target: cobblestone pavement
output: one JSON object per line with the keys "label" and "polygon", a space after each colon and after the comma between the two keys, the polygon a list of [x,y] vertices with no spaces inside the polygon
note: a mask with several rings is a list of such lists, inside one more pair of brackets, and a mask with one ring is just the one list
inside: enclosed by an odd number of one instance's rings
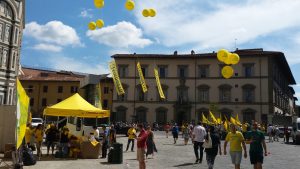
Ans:
{"label": "cobblestone pavement", "polygon": [[[173,144],[173,140],[170,135],[169,138],[166,138],[163,132],[155,132],[155,139],[158,150],[158,154],[155,154],[154,159],[147,159],[147,168],[150,169],[200,169],[204,169],[208,168],[205,159],[205,154],[202,164],[193,164],[195,160],[193,151],[193,147],[191,143],[185,147],[183,144],[183,140],[181,137],[178,141],[176,145]],[[283,144],[281,139],[280,142],[267,143],[267,147],[270,154],[265,158],[263,167],[267,169],[299,169],[300,165],[300,145]],[[106,159],[96,159],[84,160],[80,159],[76,160],[65,160],[55,159],[48,157],[43,157],[41,161],[38,161],[36,165],[29,167],[24,167],[27,169],[61,169],[65,168],[80,169],[92,169],[96,168],[111,169],[124,169],[126,168],[124,164],[118,165],[112,165],[108,164]],[[218,155],[216,159],[215,165],[215,169],[232,169],[233,167],[230,160],[230,156]],[[134,159],[136,159],[136,152],[124,152],[123,157],[123,161],[125,164],[128,163],[130,169],[138,169],[138,162]],[[249,158],[242,160],[241,168],[245,169],[249,169],[253,168],[250,164]],[[125,150],[127,141],[127,137],[122,137],[118,137],[118,142],[123,143],[123,149]],[[246,149],[249,149],[248,145]]]}

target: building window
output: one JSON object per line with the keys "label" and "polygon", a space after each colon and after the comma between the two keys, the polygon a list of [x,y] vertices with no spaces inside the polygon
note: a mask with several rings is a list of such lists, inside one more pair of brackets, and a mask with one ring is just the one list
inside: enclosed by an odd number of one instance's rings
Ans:
{"label": "building window", "polygon": [[250,77],[254,76],[254,64],[243,64],[243,68],[244,76],[246,77]]}
{"label": "building window", "polygon": [[189,101],[188,96],[188,87],[184,86],[184,87],[179,86],[181,87],[177,87],[177,101],[181,103],[185,103]]}
{"label": "building window", "polygon": [[255,96],[254,98],[255,94],[255,86],[253,85],[245,85],[242,87],[243,91],[243,101],[246,102],[254,102],[255,100]]}
{"label": "building window", "polygon": [[198,77],[201,78],[205,78],[209,77],[209,65],[199,65],[198,68]]}
{"label": "building window", "polygon": [[108,94],[109,92],[109,87],[104,87],[104,94]]}
{"label": "building window", "polygon": [[76,86],[71,86],[71,93],[77,93],[78,91],[78,87]]}
{"label": "building window", "polygon": [[34,86],[30,85],[28,87],[28,92],[31,93],[33,92],[33,87]]}
{"label": "building window", "polygon": [[63,93],[63,86],[58,86],[58,93]]}
{"label": "building window", "polygon": [[112,122],[124,122],[128,119],[126,119],[126,114],[127,108],[123,106],[120,106],[116,108],[116,112],[113,112],[111,118]]}
{"label": "building window", "polygon": [[120,77],[122,78],[127,77],[128,73],[128,66],[126,65],[118,65],[118,72]]}
{"label": "building window", "polygon": [[34,98],[30,98],[30,106],[33,107],[34,105]]}
{"label": "building window", "polygon": [[48,86],[43,86],[43,92],[46,93],[48,92]]}
{"label": "building window", "polygon": [[108,107],[108,100],[104,99],[106,100],[103,100],[103,105],[101,106],[105,109],[109,108]]}
{"label": "building window", "polygon": [[158,66],[159,77],[162,78],[166,78],[167,76],[167,66],[161,65]]}
{"label": "building window", "polygon": [[201,85],[199,86],[198,87],[198,101],[201,102],[209,102],[209,86],[205,85]]}
{"label": "building window", "polygon": [[19,32],[17,27],[15,30],[15,32],[14,43],[17,44],[18,36]]}
{"label": "building window", "polygon": [[140,101],[147,101],[147,93],[144,93],[142,90],[141,85],[139,85],[136,87],[137,95],[137,100]]}
{"label": "building window", "polygon": [[42,106],[47,106],[47,99],[46,98],[42,98]]}
{"label": "building window", "polygon": [[61,99],[57,99],[57,103],[61,102],[63,100]]}
{"label": "building window", "polygon": [[147,122],[147,109],[143,107],[140,107],[136,109],[136,121],[139,123]]}
{"label": "building window", "polygon": [[247,109],[243,111],[243,122],[246,123],[246,122],[250,124],[251,124],[254,119],[255,121],[255,111],[251,109]]}
{"label": "building window", "polygon": [[147,77],[148,75],[148,69],[147,65],[141,65],[141,69],[144,77]]}
{"label": "building window", "polygon": [[220,86],[219,87],[219,93],[220,99],[219,97],[220,102],[230,102],[231,100],[231,88],[233,88],[229,85],[222,85]]}
{"label": "building window", "polygon": [[167,123],[167,113],[168,109],[161,107],[157,109],[156,110],[156,121],[159,125],[163,125]]}
{"label": "building window", "polygon": [[179,65],[178,68],[178,77],[180,78],[184,78],[188,77],[188,66],[184,65]]}

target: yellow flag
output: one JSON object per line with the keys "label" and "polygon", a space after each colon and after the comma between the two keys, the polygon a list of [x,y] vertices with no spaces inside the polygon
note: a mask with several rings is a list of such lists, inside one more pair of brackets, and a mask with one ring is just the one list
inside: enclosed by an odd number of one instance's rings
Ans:
{"label": "yellow flag", "polygon": [[109,63],[109,67],[111,72],[114,84],[116,88],[117,94],[120,95],[126,94],[125,93],[121,83],[118,73],[117,67],[115,62],[114,60]]}
{"label": "yellow flag", "polygon": [[230,122],[235,125],[237,125],[236,120],[232,117],[230,117]]}
{"label": "yellow flag", "polygon": [[165,96],[162,89],[159,76],[158,70],[155,68],[154,69],[154,73],[156,81],[159,94],[161,99],[165,99]]}
{"label": "yellow flag", "polygon": [[137,70],[139,75],[141,87],[142,87],[142,90],[145,94],[147,92],[147,88],[143,73],[141,67],[140,63],[138,61],[137,64]]}
{"label": "yellow flag", "polygon": [[242,125],[238,117],[238,113],[236,116],[236,120],[235,118],[237,125],[241,126]]}
{"label": "yellow flag", "polygon": [[224,128],[227,132],[228,130],[228,124],[227,120],[225,120],[224,124]]}
{"label": "yellow flag", "polygon": [[217,120],[211,111],[209,111],[209,113],[213,123],[216,124],[218,124],[218,121]]}
{"label": "yellow flag", "polygon": [[222,124],[222,122],[221,118],[218,118],[217,121],[218,124]]}
{"label": "yellow flag", "polygon": [[26,127],[28,118],[29,108],[29,98],[26,93],[23,87],[18,79],[17,80],[17,127],[16,131],[17,135],[17,140],[16,147],[19,148],[22,143],[23,139],[25,135]]}
{"label": "yellow flag", "polygon": [[208,120],[204,115],[202,112],[202,123],[210,125],[213,125],[213,123]]}

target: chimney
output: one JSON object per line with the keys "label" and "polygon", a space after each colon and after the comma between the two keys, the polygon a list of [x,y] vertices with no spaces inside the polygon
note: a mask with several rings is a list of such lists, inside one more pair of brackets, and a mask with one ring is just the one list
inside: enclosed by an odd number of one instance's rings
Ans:
{"label": "chimney", "polygon": [[176,51],[174,51],[174,55],[177,55],[179,53]]}

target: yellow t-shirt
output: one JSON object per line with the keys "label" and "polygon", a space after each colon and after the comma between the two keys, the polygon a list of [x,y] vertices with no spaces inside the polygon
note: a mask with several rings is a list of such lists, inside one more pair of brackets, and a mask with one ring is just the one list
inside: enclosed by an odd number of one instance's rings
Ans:
{"label": "yellow t-shirt", "polygon": [[26,143],[30,143],[32,134],[32,130],[28,127],[26,127],[25,136],[25,141]]}
{"label": "yellow t-shirt", "polygon": [[39,142],[43,141],[43,134],[42,130],[36,129],[35,132],[36,141]]}
{"label": "yellow t-shirt", "polygon": [[234,134],[231,132],[228,133],[225,140],[228,142],[230,142],[230,151],[242,151],[242,147],[241,144],[243,140],[244,142],[244,138],[241,132],[236,131],[236,133]]}
{"label": "yellow t-shirt", "polygon": [[130,128],[128,131],[128,138],[130,139],[134,139],[136,136],[136,130],[134,128]]}

